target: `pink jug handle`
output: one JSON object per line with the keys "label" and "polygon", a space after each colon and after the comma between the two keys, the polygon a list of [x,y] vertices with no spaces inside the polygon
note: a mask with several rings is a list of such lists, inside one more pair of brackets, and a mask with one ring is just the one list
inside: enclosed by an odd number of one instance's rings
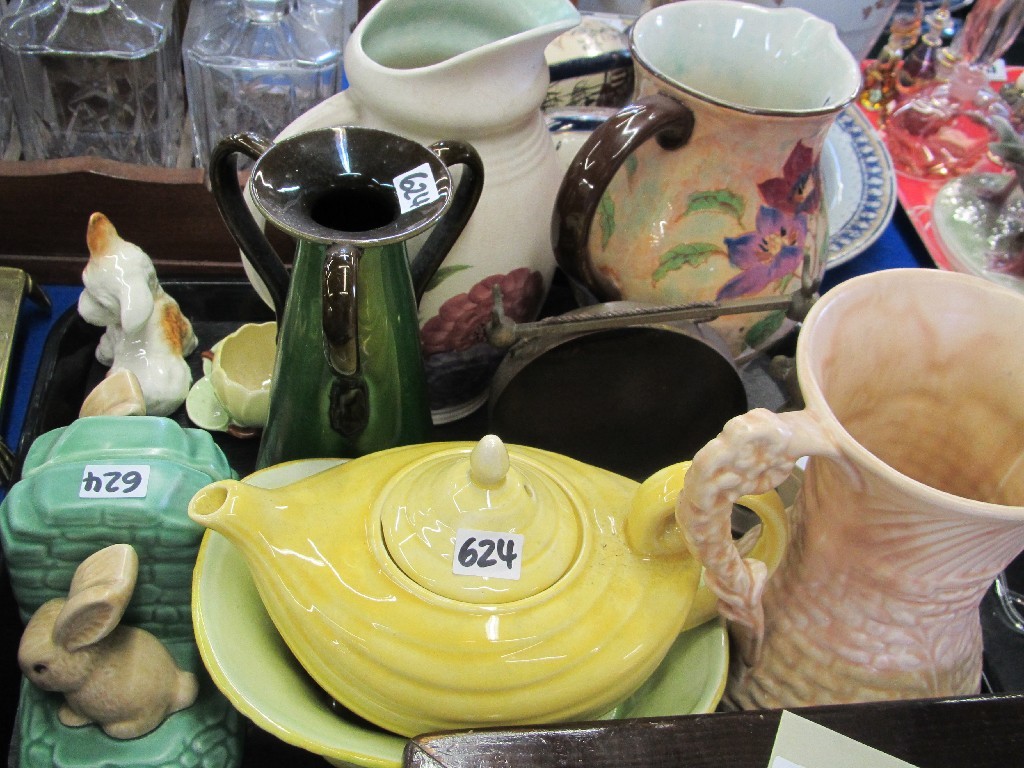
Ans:
{"label": "pink jug handle", "polygon": [[[659,470],[644,481],[634,495],[629,513],[625,520],[624,533],[630,548],[639,555],[661,557],[689,557],[686,540],[676,521],[675,510],[691,462],[685,461]],[[764,564],[769,575],[776,569],[787,547],[789,538],[789,517],[783,501],[777,492],[772,490],[762,494],[742,496],[737,503],[758,516],[761,525],[738,543],[746,557]],[[717,595],[709,589],[706,579],[702,578],[681,628],[683,632],[719,616]]]}
{"label": "pink jug handle", "polygon": [[557,262],[563,271],[575,282],[588,288],[599,300],[608,301],[621,299],[616,287],[608,282],[591,264],[588,243],[591,224],[605,190],[620,167],[636,148],[654,136],[665,150],[678,150],[690,140],[694,125],[693,112],[683,104],[664,94],[653,94],[636,100],[608,119],[595,130],[576,154],[564,177],[555,201],[552,241]]}
{"label": "pink jug handle", "polygon": [[766,565],[759,560],[743,557],[732,538],[731,523],[732,506],[744,495],[764,493],[778,486],[791,475],[798,459],[805,456],[826,456],[842,462],[840,452],[811,413],[806,410],[779,414],[760,408],[730,419],[721,433],[695,454],[676,505],[676,519],[688,547],[703,564],[705,583],[718,598],[718,611],[733,625],[743,663],[752,664],[759,658],[764,631],[764,615],[761,600],[768,573]]}

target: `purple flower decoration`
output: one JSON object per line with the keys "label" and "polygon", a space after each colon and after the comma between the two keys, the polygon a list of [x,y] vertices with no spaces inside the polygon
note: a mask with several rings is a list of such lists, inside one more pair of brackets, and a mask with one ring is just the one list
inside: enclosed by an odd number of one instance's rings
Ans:
{"label": "purple flower decoration", "polygon": [[717,295],[719,300],[758,293],[772,282],[792,273],[802,264],[807,230],[807,221],[803,215],[792,215],[768,206],[761,206],[756,217],[756,231],[746,233],[736,238],[725,238],[730,263],[743,271],[722,286]]}
{"label": "purple flower decoration", "polygon": [[821,192],[815,180],[817,176],[814,172],[817,164],[810,148],[798,141],[788,157],[783,169],[783,176],[770,179],[757,185],[765,204],[790,214],[813,213],[820,207]]}

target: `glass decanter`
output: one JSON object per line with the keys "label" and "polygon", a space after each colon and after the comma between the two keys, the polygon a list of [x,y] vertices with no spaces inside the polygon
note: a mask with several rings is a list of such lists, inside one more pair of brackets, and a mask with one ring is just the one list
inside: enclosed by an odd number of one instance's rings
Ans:
{"label": "glass decanter", "polygon": [[25,160],[94,155],[132,163],[171,166],[178,164],[184,113],[184,92],[180,68],[180,48],[175,0],[26,0],[0,19],[0,53],[12,94]]}
{"label": "glass decanter", "polygon": [[183,50],[187,91],[190,105],[197,165],[206,166],[212,148],[224,136],[247,130],[268,138],[275,136],[295,118],[342,88],[342,51],[345,35],[343,5],[335,0],[299,3],[295,0],[194,0],[185,32]]}
{"label": "glass decanter", "polygon": [[1020,0],[977,0],[949,48],[940,51],[936,58],[938,68],[935,81],[909,94],[891,113],[884,130],[887,145],[897,169],[910,175],[926,178],[947,178],[960,175],[973,169],[987,156],[989,143],[995,138],[991,124],[992,116],[1010,119],[1009,109],[989,85],[985,69],[998,59],[1013,42],[1024,23],[1024,2]]}
{"label": "glass decanter", "polygon": [[951,19],[948,0],[936,9],[927,14],[924,20],[924,32],[917,43],[907,54],[898,75],[898,87],[904,91],[921,86],[935,79],[939,75],[937,58],[943,44],[943,34]]}

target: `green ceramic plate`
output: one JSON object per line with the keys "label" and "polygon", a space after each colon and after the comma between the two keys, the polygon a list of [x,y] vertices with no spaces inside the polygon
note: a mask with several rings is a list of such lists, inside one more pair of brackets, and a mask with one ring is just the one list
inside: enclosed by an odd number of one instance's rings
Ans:
{"label": "green ceramic plate", "polygon": [[[301,667],[278,634],[259,597],[243,558],[223,536],[207,531],[200,548],[193,584],[193,622],[200,653],[216,685],[240,712],[258,726],[284,741],[322,756],[335,765],[352,765],[367,768],[400,768],[406,739],[374,726],[334,704]],[[637,693],[614,710],[608,717],[647,717],[710,712],[715,708],[723,692],[727,672],[727,637],[723,622],[711,622],[681,635],[658,670]],[[337,460],[306,460],[275,466],[254,474],[245,480],[261,487],[279,487],[335,465]]]}

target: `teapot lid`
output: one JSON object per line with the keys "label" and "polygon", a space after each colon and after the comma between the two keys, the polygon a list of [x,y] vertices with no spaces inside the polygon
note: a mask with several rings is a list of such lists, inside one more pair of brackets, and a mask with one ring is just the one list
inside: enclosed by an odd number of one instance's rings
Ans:
{"label": "teapot lid", "polygon": [[412,464],[393,477],[380,496],[380,517],[385,546],[393,562],[411,579],[434,594],[468,603],[507,603],[539,593],[557,582],[578,558],[583,536],[581,524],[582,503],[570,487],[535,459],[510,451],[497,436],[487,435],[470,450],[454,449],[438,452]]}

